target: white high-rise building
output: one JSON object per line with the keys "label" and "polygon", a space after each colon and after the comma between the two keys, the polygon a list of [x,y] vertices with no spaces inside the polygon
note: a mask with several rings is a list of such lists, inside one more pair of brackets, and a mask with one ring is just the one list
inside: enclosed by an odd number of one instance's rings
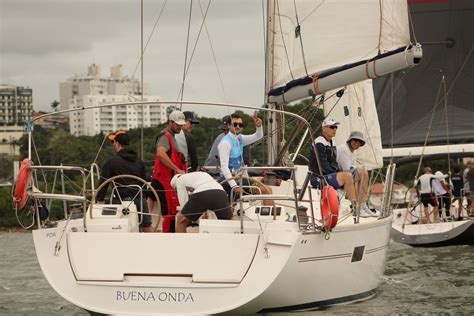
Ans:
{"label": "white high-rise building", "polygon": [[[139,80],[123,75],[121,65],[111,67],[110,77],[101,77],[99,66],[94,64],[88,67],[87,75],[76,75],[60,83],[60,110],[93,106],[109,103],[121,103],[139,100],[141,93]],[[69,122],[71,134],[78,136],[83,135],[93,136],[101,132],[107,133],[122,129],[138,128],[142,125],[141,109],[136,106],[118,106],[73,112],[69,114],[70,118]],[[155,126],[165,122],[167,106],[163,105],[148,105],[143,107],[143,127]],[[149,96],[147,86],[144,84],[144,101],[160,101],[159,96]]]}
{"label": "white high-rise building", "polygon": [[[105,107],[72,112],[69,121],[71,134],[78,136],[83,135],[92,136],[101,132],[108,133],[114,132],[120,129],[129,130],[129,129],[141,127],[142,123],[142,111],[140,106],[130,105],[123,106]],[[86,95],[81,98],[75,97],[71,106],[73,108],[79,108],[111,103],[121,103],[130,101],[129,97],[122,95]],[[167,106],[163,105],[143,105],[143,127],[156,126],[167,121]],[[159,101],[161,98],[154,96],[145,96],[143,101]]]}

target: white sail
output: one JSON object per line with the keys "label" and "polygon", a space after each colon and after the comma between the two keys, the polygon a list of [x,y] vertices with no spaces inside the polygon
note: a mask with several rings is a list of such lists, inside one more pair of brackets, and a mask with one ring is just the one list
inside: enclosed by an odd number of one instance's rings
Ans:
{"label": "white sail", "polygon": [[[372,80],[367,80],[348,86],[344,94],[341,98],[336,97],[335,95],[324,102],[324,110],[325,116],[329,116],[340,123],[335,139],[335,144],[340,145],[346,142],[349,135],[352,131],[359,131],[363,133],[366,140],[366,145],[360,148],[357,152],[357,163],[359,167],[363,167],[368,170],[380,168],[383,166],[381,135],[380,127],[376,109],[372,85]],[[336,91],[327,92],[328,96],[336,93]]]}
{"label": "white sail", "polygon": [[[267,77],[267,87],[271,89],[283,87],[293,80],[311,77],[320,78],[314,82],[296,85],[300,91],[296,94],[289,93],[287,87],[281,97],[270,93],[270,102],[290,102],[312,94],[316,94],[369,78],[373,78],[394,71],[411,66],[416,63],[419,56],[408,55],[408,51],[413,52],[410,42],[407,1],[403,0],[384,1],[372,0],[340,0],[312,1],[308,0],[280,1],[276,0],[272,3],[274,7],[274,15],[270,18],[268,43],[273,46],[267,57],[267,69],[270,73]],[[342,66],[344,74],[336,74]],[[385,58],[377,59],[385,53]]]}

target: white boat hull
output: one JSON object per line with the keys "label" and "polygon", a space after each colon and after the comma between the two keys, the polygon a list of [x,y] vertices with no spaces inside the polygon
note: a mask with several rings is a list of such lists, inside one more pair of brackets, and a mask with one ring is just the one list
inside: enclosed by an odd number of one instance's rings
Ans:
{"label": "white boat hull", "polygon": [[[308,309],[366,298],[373,294],[383,275],[390,232],[391,218],[379,219],[362,219],[360,224],[338,225],[326,240],[324,234],[302,234],[294,222],[266,222],[264,233],[259,235],[258,223],[247,221],[245,234],[238,234],[241,224],[237,221],[206,220],[201,223],[199,234],[157,234],[98,232],[82,232],[83,220],[71,220],[64,237],[60,238],[65,222],[60,222],[58,227],[33,231],[33,236],[39,263],[47,280],[60,295],[73,304],[90,311],[107,314],[135,315],[140,314],[211,314],[228,313],[249,314],[261,312]],[[55,247],[58,241],[62,248],[55,256]]]}
{"label": "white boat hull", "polygon": [[462,244],[474,244],[474,224],[473,220],[468,218],[458,221],[451,220],[439,223],[420,224],[416,223],[418,218],[411,215],[406,208],[394,210],[394,220],[392,226],[392,239],[397,242],[413,246],[422,246],[429,247]]}

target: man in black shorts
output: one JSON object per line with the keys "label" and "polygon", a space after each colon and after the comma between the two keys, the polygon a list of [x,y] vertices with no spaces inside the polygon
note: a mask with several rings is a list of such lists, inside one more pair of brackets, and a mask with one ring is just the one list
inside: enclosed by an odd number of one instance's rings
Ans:
{"label": "man in black shorts", "polygon": [[214,211],[218,219],[223,219],[227,220],[231,219],[233,214],[228,201],[228,197],[222,186],[218,183],[208,174],[204,172],[194,172],[187,174],[178,174],[173,177],[171,181],[171,185],[176,191],[181,209],[176,216],[176,233],[185,233],[189,221],[196,221],[204,213],[208,210]]}

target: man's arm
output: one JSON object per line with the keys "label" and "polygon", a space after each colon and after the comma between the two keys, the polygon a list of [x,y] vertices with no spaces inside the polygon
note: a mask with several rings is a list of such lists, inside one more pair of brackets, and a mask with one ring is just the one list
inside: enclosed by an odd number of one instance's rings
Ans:
{"label": "man's arm", "polygon": [[[230,179],[232,176],[231,172],[228,166],[229,159],[231,147],[231,144],[227,141],[221,141],[218,146],[219,157],[220,163],[221,171],[225,179]],[[235,180],[231,180],[228,182],[231,188],[237,185],[236,181]]]}
{"label": "man's arm", "polygon": [[254,134],[250,135],[241,135],[242,139],[243,146],[246,146],[251,144],[259,140],[263,137],[263,129],[261,126],[256,128],[256,132]]}
{"label": "man's arm", "polygon": [[175,174],[183,174],[186,173],[182,170],[181,170],[176,166],[174,164],[168,156],[167,153],[166,149],[164,146],[158,145],[157,150],[157,155],[161,162],[166,166],[175,172]]}

